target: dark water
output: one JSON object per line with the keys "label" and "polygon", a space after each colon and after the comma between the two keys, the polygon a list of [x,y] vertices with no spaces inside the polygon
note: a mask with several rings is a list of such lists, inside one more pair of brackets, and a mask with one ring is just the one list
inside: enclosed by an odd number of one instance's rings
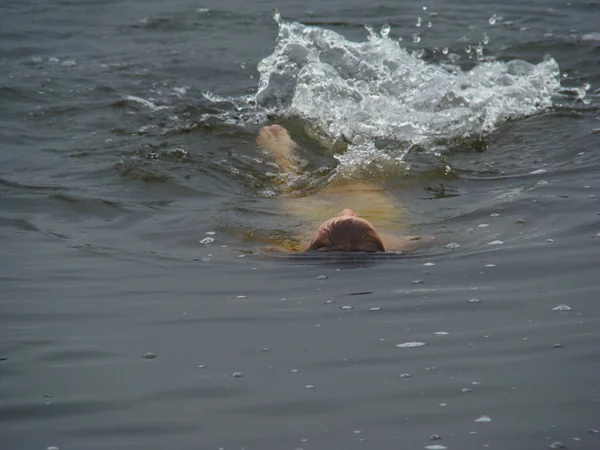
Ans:
{"label": "dark water", "polygon": [[[599,2],[428,2],[426,12],[420,3],[374,2],[273,2],[4,1],[0,6],[0,238],[2,251],[0,309],[0,441],[5,449],[166,449],[421,449],[541,449],[545,448],[600,449],[600,269],[600,34]],[[278,116],[277,109],[247,116],[232,103],[211,101],[202,93],[238,98],[257,92],[257,63],[272,52],[278,32],[271,11],[276,5],[284,18],[333,30],[355,41],[365,40],[364,23],[379,29],[386,21],[408,49],[423,49],[432,65],[443,46],[462,56],[459,64],[466,70],[480,63],[463,50],[488,33],[485,54],[501,61],[521,59],[537,64],[549,53],[559,64],[563,85],[549,109],[505,122],[476,141],[460,140],[440,159],[414,155],[414,171],[394,180],[394,193],[410,212],[410,231],[436,234],[461,246],[453,251],[442,245],[411,257],[338,260],[243,253],[257,244],[240,239],[249,228],[268,232],[290,226],[275,200],[259,195],[271,183],[252,143],[259,126],[276,121],[289,125],[294,138],[312,150],[312,164],[336,165],[332,155],[305,135],[299,118]],[[417,45],[410,40],[419,16],[434,23]],[[395,346],[406,341],[428,344],[414,349]],[[209,230],[215,232],[213,244],[199,244]],[[570,311],[551,310],[565,304]]]}

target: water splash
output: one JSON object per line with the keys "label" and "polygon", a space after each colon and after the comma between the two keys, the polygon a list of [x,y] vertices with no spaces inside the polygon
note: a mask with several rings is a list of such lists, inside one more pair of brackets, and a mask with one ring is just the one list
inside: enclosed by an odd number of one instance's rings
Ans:
{"label": "water splash", "polygon": [[367,27],[368,36],[365,42],[353,42],[330,30],[285,21],[278,17],[279,33],[274,52],[259,63],[260,81],[255,98],[257,107],[269,109],[279,114],[307,119],[333,139],[342,139],[373,154],[378,152],[368,147],[373,140],[388,139],[430,149],[439,140],[463,139],[487,134],[505,120],[531,115],[552,105],[552,97],[560,87],[559,65],[550,57],[536,65],[520,60],[506,62],[482,62],[469,71],[464,71],[450,61],[443,64],[428,63],[412,55],[389,36],[389,26],[385,25],[380,34]]}

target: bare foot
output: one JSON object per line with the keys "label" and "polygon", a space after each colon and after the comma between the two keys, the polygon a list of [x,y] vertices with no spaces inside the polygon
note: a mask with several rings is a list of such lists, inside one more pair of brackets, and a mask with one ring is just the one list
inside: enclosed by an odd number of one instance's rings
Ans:
{"label": "bare foot", "polygon": [[293,158],[293,150],[295,143],[290,137],[286,129],[279,125],[264,126],[259,132],[256,141],[256,145],[269,152],[283,173],[293,172],[294,167]]}

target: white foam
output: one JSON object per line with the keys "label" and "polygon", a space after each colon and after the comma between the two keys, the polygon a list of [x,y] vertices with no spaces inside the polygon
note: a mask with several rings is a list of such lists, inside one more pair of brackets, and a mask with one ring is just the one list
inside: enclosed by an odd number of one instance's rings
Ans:
{"label": "white foam", "polygon": [[452,64],[433,64],[414,57],[384,32],[380,35],[368,29],[367,41],[353,43],[334,31],[279,20],[279,34],[274,52],[259,63],[260,80],[256,98],[256,104],[284,114],[303,117],[316,124],[326,134],[334,139],[343,137],[351,143],[349,151],[358,146],[371,155],[382,155],[368,143],[380,138],[421,145],[430,148],[436,140],[470,137],[489,132],[506,119],[530,115],[552,105],[552,96],[560,87],[559,65],[550,57],[536,65],[520,60],[506,62],[483,62],[466,72]]}

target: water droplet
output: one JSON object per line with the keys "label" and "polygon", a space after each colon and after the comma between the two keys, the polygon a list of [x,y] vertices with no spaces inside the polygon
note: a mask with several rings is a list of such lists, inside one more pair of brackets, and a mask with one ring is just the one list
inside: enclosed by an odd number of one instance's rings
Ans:
{"label": "water droplet", "polygon": [[449,335],[449,333],[448,332],[440,331],[441,332],[436,332],[433,334],[438,335]]}
{"label": "water droplet", "polygon": [[412,36],[413,40],[413,43],[418,43],[422,40],[421,39],[418,33],[414,33]]}
{"label": "water droplet", "polygon": [[354,430],[353,433],[356,434],[360,434],[361,432],[361,430]]}
{"label": "water droplet", "polygon": [[404,342],[406,343],[396,344],[396,347],[401,348],[411,348],[424,346],[427,344],[423,342]]}
{"label": "water droplet", "polygon": [[343,310],[350,310],[354,309],[354,307],[349,305],[345,305],[338,307]]}
{"label": "water droplet", "polygon": [[245,69],[246,65],[246,64],[245,62],[241,62],[240,65],[241,69]]}
{"label": "water droplet", "polygon": [[199,241],[199,243],[204,244],[209,244],[214,242],[215,240],[214,238],[210,237],[206,237]]}
{"label": "water droplet", "polygon": [[448,243],[445,247],[448,249],[454,250],[460,248],[460,246],[459,244],[455,242]]}
{"label": "water droplet", "polygon": [[380,32],[381,37],[383,38],[387,38],[389,35],[391,28],[389,24],[384,24],[381,29]]}
{"label": "water droplet", "polygon": [[554,343],[556,344],[553,344],[553,348],[561,348],[563,347],[562,344],[558,343]]}
{"label": "water droplet", "polygon": [[243,373],[239,372],[235,372],[230,375],[234,378],[239,378],[243,377]]}
{"label": "water droplet", "polygon": [[555,441],[548,447],[551,449],[565,449],[566,447],[563,443],[559,441]]}
{"label": "water droplet", "polygon": [[311,384],[304,386],[309,389],[314,388],[314,385],[309,385]]}
{"label": "water droplet", "polygon": [[489,36],[484,32],[483,34],[482,41],[484,45],[487,45],[489,42]]}
{"label": "water droplet", "polygon": [[271,351],[270,348],[265,348],[267,347],[261,349],[263,350],[260,351],[265,352],[269,352]]}
{"label": "water droplet", "polygon": [[471,299],[467,302],[472,303],[479,303],[482,301],[476,298],[472,298],[474,299]]}
{"label": "water droplet", "polygon": [[595,429],[591,429],[587,431],[589,432],[587,433],[594,434],[600,434],[600,430]]}
{"label": "water droplet", "polygon": [[497,17],[496,14],[493,14],[493,16],[489,18],[488,22],[489,22],[490,25],[495,25],[497,21]]}
{"label": "water droplet", "polygon": [[368,310],[371,311],[375,311],[373,312],[379,311],[382,309],[379,307],[372,307]]}
{"label": "water droplet", "polygon": [[61,449],[57,446],[49,446],[45,449],[48,450],[59,450]]}
{"label": "water droplet", "polygon": [[400,375],[400,378],[411,378],[411,375],[407,373],[404,373]]}
{"label": "water droplet", "polygon": [[546,242],[548,243],[552,243],[555,241],[552,239],[547,239]]}
{"label": "water droplet", "polygon": [[239,295],[235,298],[238,299],[247,299],[247,296],[243,295]]}
{"label": "water droplet", "polygon": [[486,264],[485,267],[490,268],[496,267],[496,265],[494,264]]}
{"label": "water droplet", "polygon": [[526,221],[522,219],[518,219],[514,222],[520,224],[524,224],[525,222]]}
{"label": "water droplet", "polygon": [[447,447],[442,445],[436,444],[432,445],[430,445],[425,447],[426,450],[447,450]]}
{"label": "water droplet", "polygon": [[328,279],[328,276],[324,275],[320,275],[315,278],[318,280],[324,280]]}
{"label": "water droplet", "polygon": [[416,23],[415,22],[416,27],[420,27],[422,22],[422,21],[421,17],[418,17]]}
{"label": "water droplet", "polygon": [[148,352],[143,355],[144,360],[145,359],[155,359],[157,356],[158,355],[152,352]]}
{"label": "water droplet", "polygon": [[435,266],[435,263],[429,262],[425,263],[424,262],[423,266]]}
{"label": "water droplet", "polygon": [[500,245],[504,244],[504,242],[499,240],[495,240],[490,242],[489,241],[488,245]]}
{"label": "water droplet", "polygon": [[486,415],[482,415],[482,416],[475,420],[475,422],[491,422],[491,418],[490,417]]}
{"label": "water droplet", "polygon": [[337,301],[333,300],[329,299],[331,300],[327,300],[326,299],[325,304],[333,304]]}
{"label": "water droplet", "polygon": [[468,388],[465,388],[461,389],[461,392],[464,393],[471,393],[472,391],[472,390]]}
{"label": "water droplet", "polygon": [[209,235],[211,236],[216,234],[217,233],[213,231],[209,231],[204,234]]}
{"label": "water droplet", "polygon": [[433,441],[440,440],[442,439],[440,435],[434,434],[429,437],[429,440]]}
{"label": "water droplet", "polygon": [[490,217],[498,217],[501,215],[498,213],[494,213],[490,214]]}
{"label": "water droplet", "polygon": [[553,308],[552,307],[552,311],[570,311],[573,309],[567,305],[563,304],[557,306]]}
{"label": "water droplet", "polygon": [[447,49],[449,48],[445,47],[442,49],[442,53],[445,55],[447,55],[449,50]]}
{"label": "water droplet", "polygon": [[422,280],[415,280],[411,283],[416,284],[422,284],[425,282]]}
{"label": "water droplet", "polygon": [[300,371],[297,369],[291,369],[290,372],[293,373],[297,373]]}
{"label": "water droplet", "polygon": [[483,228],[491,226],[488,224],[483,223],[477,226],[480,228]]}
{"label": "water droplet", "polygon": [[275,22],[279,24],[281,21],[281,16],[277,8],[276,7],[273,11],[273,17],[275,21]]}
{"label": "water droplet", "polygon": [[205,369],[206,367],[206,365],[205,365],[201,364],[203,365],[198,365],[197,368],[200,369]]}

